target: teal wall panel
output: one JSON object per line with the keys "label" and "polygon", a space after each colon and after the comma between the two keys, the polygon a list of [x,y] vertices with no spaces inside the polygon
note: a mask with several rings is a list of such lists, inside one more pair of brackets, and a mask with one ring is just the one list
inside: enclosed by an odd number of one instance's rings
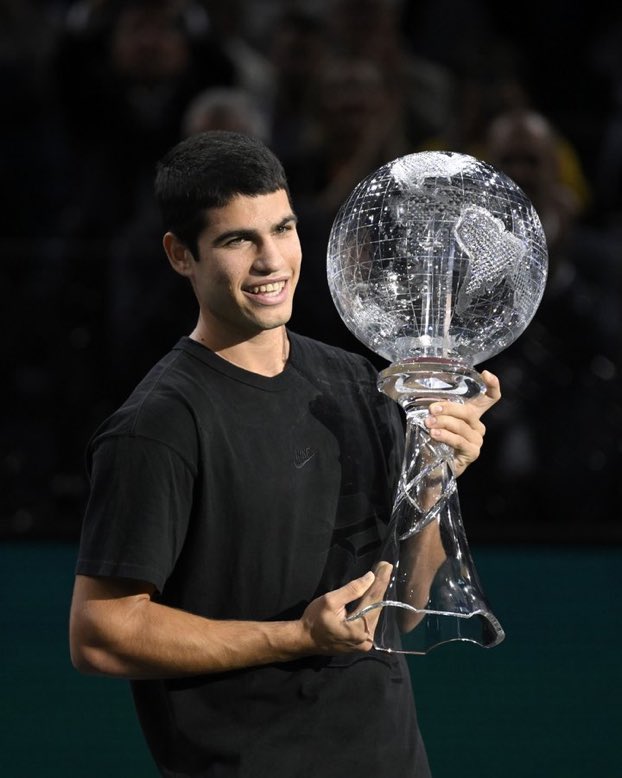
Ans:
{"label": "teal wall panel", "polygon": [[[435,778],[483,778],[502,775],[506,778],[583,778],[587,775],[619,775],[618,742],[622,726],[622,674],[619,657],[622,640],[622,608],[620,604],[622,548],[484,547],[472,549],[479,574],[494,611],[506,630],[506,641],[494,649],[483,649],[466,643],[441,646],[426,656],[409,658],[422,728]],[[11,778],[153,778],[157,775],[140,734],[126,683],[121,681],[81,676],[70,665],[67,642],[68,613],[76,548],[69,544],[8,543],[0,546],[0,633],[2,640],[0,671],[0,776]]]}

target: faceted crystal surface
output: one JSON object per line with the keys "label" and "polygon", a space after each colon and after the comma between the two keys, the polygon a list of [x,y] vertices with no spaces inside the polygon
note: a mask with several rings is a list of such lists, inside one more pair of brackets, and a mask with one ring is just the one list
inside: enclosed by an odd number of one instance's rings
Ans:
{"label": "faceted crystal surface", "polygon": [[370,349],[391,362],[412,358],[436,358],[457,360],[473,366],[508,347],[526,329],[542,298],[547,274],[547,248],[540,220],[528,198],[512,180],[483,161],[456,152],[419,152],[388,162],[358,184],[340,208],[330,232],[327,262],[328,283],[339,314],[353,334]]}

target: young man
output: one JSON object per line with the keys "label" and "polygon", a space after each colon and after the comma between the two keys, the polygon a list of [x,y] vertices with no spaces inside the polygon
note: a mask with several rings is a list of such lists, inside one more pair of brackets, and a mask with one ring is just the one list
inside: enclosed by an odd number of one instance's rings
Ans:
{"label": "young man", "polygon": [[[162,776],[339,778],[343,776],[409,778],[430,774],[417,725],[405,658],[373,650],[374,616],[346,622],[347,606],[361,598],[378,599],[388,584],[387,572],[371,572],[387,525],[400,464],[403,433],[397,405],[378,392],[374,368],[362,358],[287,331],[301,260],[295,217],[281,164],[261,142],[238,134],[211,131],[178,143],[159,165],[155,188],[165,221],[164,249],[173,268],[191,282],[200,307],[197,327],[152,369],[123,406],[102,425],[89,445],[91,495],[85,517],[71,612],[71,648],[74,665],[82,671],[130,679],[141,724]],[[488,395],[470,406],[448,403],[429,422],[438,439],[453,446],[458,473],[479,455],[484,428],[478,417],[500,397],[498,381],[487,374]]]}

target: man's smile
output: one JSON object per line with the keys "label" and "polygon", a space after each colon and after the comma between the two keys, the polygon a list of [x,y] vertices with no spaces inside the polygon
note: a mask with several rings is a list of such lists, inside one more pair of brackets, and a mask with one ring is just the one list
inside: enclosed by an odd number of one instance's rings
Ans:
{"label": "man's smile", "polygon": [[286,284],[286,281],[280,281],[254,286],[248,287],[244,290],[251,294],[277,294],[283,290]]}
{"label": "man's smile", "polygon": [[247,299],[259,306],[263,307],[267,306],[270,307],[279,306],[290,299],[290,286],[289,279],[280,278],[276,280],[244,286],[242,290],[245,294]]}

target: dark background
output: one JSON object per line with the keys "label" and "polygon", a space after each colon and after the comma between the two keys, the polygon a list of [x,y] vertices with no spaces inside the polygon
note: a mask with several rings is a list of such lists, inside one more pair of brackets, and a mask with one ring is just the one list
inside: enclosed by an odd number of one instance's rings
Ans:
{"label": "dark background", "polygon": [[504,399],[485,419],[488,429],[482,457],[459,481],[463,515],[483,584],[509,637],[491,653],[458,644],[411,664],[424,729],[436,775],[522,775],[615,774],[612,747],[621,722],[614,694],[621,680],[613,652],[620,639],[619,601],[622,408],[620,347],[622,343],[622,14],[595,3],[450,1],[194,2],[91,2],[4,0],[0,5],[0,177],[3,193],[0,221],[1,348],[4,366],[0,461],[0,604],[6,656],[1,703],[0,773],[13,776],[152,775],[123,683],[82,678],[69,668],[65,627],[76,548],[87,490],[83,453],[88,438],[159,356],[193,326],[196,313],[189,290],[167,267],[150,189],[155,161],[177,140],[204,127],[225,127],[257,133],[284,159],[299,216],[305,260],[292,328],[365,354],[380,368],[385,364],[350,336],[332,308],[324,276],[326,240],[337,205],[354,184],[385,161],[426,148],[446,148],[501,162],[489,138],[492,119],[511,110],[534,111],[552,127],[554,140],[546,154],[535,140],[512,150],[531,166],[523,183],[550,232],[551,280],[535,319],[518,341],[486,365],[501,376]]}
{"label": "dark background", "polygon": [[[76,539],[87,490],[82,455],[88,436],[162,353],[194,324],[196,313],[191,293],[166,265],[151,194],[154,163],[169,146],[191,130],[183,126],[184,111],[196,95],[225,89],[249,99],[241,119],[214,110],[201,126],[241,126],[264,136],[284,158],[300,218],[305,261],[292,328],[367,354],[380,367],[386,365],[349,334],[333,309],[324,277],[326,241],[336,207],[359,179],[385,161],[422,148],[445,148],[490,157],[484,134],[492,117],[514,106],[529,106],[553,125],[575,170],[561,183],[577,201],[560,247],[551,241],[551,268],[563,264],[570,281],[559,294],[551,287],[526,334],[487,366],[503,378],[504,401],[486,417],[489,434],[480,462],[461,482],[463,508],[474,540],[620,541],[620,523],[614,506],[619,503],[622,427],[620,380],[621,310],[621,14],[586,3],[527,2],[511,8],[494,2],[406,2],[327,0],[321,3],[155,2],[146,12],[130,2],[5,2],[0,67],[3,112],[0,159],[4,195],[0,218],[1,342],[5,368],[1,458],[0,537],[15,539]],[[390,8],[402,8],[375,43],[371,34]],[[379,84],[356,72],[352,62],[375,69]],[[366,144],[374,149],[343,165],[343,160]],[[394,118],[398,131],[380,133]],[[313,13],[291,17],[292,8]]]}

